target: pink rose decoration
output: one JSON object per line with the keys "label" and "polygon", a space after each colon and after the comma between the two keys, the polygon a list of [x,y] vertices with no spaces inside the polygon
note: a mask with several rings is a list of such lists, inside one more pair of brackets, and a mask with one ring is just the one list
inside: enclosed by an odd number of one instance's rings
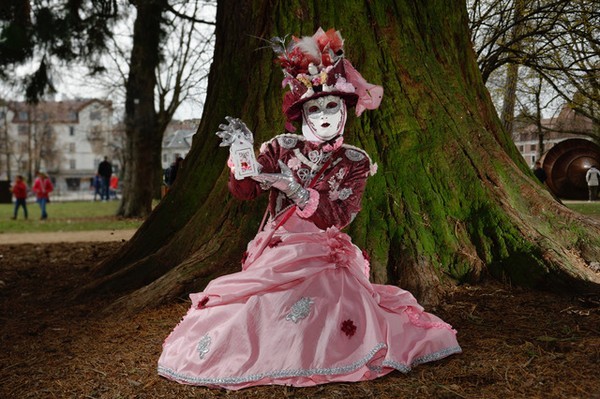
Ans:
{"label": "pink rose decoration", "polygon": [[339,91],[347,93],[353,93],[355,92],[355,88],[352,84],[347,82],[345,78],[341,77],[339,77],[336,82],[335,84],[335,88]]}
{"label": "pink rose decoration", "polygon": [[370,167],[370,175],[372,176],[376,174],[378,170],[378,166],[377,163],[373,163]]}
{"label": "pink rose decoration", "polygon": [[354,255],[354,248],[348,235],[341,232],[335,228],[328,228],[326,232],[327,238],[327,244],[329,248],[329,261],[333,263],[338,267],[348,267],[352,258]]}

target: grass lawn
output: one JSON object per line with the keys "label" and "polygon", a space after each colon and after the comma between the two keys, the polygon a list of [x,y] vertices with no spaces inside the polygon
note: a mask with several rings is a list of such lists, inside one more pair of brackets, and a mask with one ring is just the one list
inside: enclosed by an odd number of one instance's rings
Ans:
{"label": "grass lawn", "polygon": [[[28,202],[29,220],[23,220],[22,208],[19,212],[18,220],[11,220],[14,204],[0,204],[0,234],[8,233],[71,231],[109,230],[136,229],[144,222],[140,219],[121,219],[114,216],[119,205],[118,201],[101,202],[83,201],[73,202],[51,202],[47,207],[49,218],[45,221],[40,221],[40,209],[36,202]],[[564,201],[565,205],[576,212],[600,219],[600,201],[590,203],[582,201]]]}
{"label": "grass lawn", "polygon": [[600,219],[600,201],[590,202],[579,201],[577,202],[564,201],[564,204],[569,208],[579,213],[596,218]]}
{"label": "grass lawn", "polygon": [[101,202],[83,201],[75,202],[52,202],[47,205],[48,220],[40,221],[41,212],[36,202],[28,202],[27,206],[29,215],[28,220],[24,220],[22,209],[19,209],[18,220],[10,220],[13,214],[14,204],[0,204],[0,234],[5,233],[40,232],[71,231],[106,230],[127,229],[137,229],[144,221],[140,219],[121,219],[114,216],[119,205],[118,201]]}

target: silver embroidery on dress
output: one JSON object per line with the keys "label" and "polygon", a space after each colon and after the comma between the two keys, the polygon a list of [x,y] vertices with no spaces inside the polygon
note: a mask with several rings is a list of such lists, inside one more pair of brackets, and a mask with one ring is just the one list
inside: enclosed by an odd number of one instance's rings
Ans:
{"label": "silver embroidery on dress", "polygon": [[189,383],[194,384],[208,384],[231,385],[261,380],[267,378],[273,379],[295,377],[307,377],[317,375],[333,375],[346,374],[354,371],[364,366],[381,350],[388,346],[383,343],[379,343],[360,359],[352,363],[335,367],[327,368],[297,369],[275,370],[256,374],[241,376],[232,376],[217,378],[195,376],[187,374],[179,373],[169,368],[159,365],[158,370],[158,374]]}
{"label": "silver embroidery on dress", "polygon": [[210,348],[212,341],[209,335],[207,334],[202,337],[198,343],[197,348],[197,352],[199,353],[199,357],[200,359],[204,359],[205,355],[210,351]]}
{"label": "silver embroidery on dress", "polygon": [[[179,373],[169,368],[159,365],[158,370],[158,374],[188,383],[195,384],[209,384],[232,385],[261,380],[267,378],[277,379],[278,378],[301,377],[307,377],[315,375],[336,375],[349,373],[355,371],[361,367],[366,366],[373,370],[377,369],[377,365],[372,365],[368,363],[381,350],[388,347],[383,343],[378,343],[373,349],[360,359],[352,363],[342,366],[326,368],[274,370],[262,373],[242,376],[224,376],[220,378],[203,377],[187,374]],[[459,346],[456,346],[443,349],[437,352],[426,355],[416,359],[409,365],[392,360],[384,360],[381,365],[384,367],[389,367],[394,368],[404,373],[410,371],[411,367],[426,362],[437,360],[453,354],[463,352]]]}
{"label": "silver embroidery on dress", "polygon": [[346,168],[342,168],[332,176],[329,178],[328,183],[330,188],[329,193],[329,198],[331,201],[340,200],[344,200],[348,199],[353,192],[352,188],[344,188],[340,189],[340,185],[345,176],[346,176],[347,170]]}
{"label": "silver embroidery on dress", "polygon": [[298,139],[294,137],[286,136],[280,136],[276,138],[280,146],[286,149],[290,149],[295,147],[298,141]]}
{"label": "silver embroidery on dress", "polygon": [[321,151],[313,150],[308,153],[308,157],[310,161],[316,164],[318,164],[322,161],[323,157],[323,152]]}
{"label": "silver embroidery on dress", "polygon": [[315,302],[310,298],[306,297],[302,297],[301,299],[297,301],[294,305],[292,305],[290,313],[286,316],[286,320],[296,323],[302,319],[306,318],[309,314],[311,305]]}
{"label": "silver embroidery on dress", "polygon": [[299,178],[303,183],[309,181],[311,181],[314,176],[316,175],[316,171],[307,169],[308,168],[300,168],[297,172],[297,174]]}
{"label": "silver embroidery on dress", "polygon": [[365,156],[363,153],[356,150],[351,149],[347,149],[345,153],[346,157],[352,161],[353,161],[357,162],[362,160],[366,157]]}
{"label": "silver embroidery on dress", "polygon": [[307,166],[312,170],[316,170],[319,166],[317,162],[312,161],[303,154],[302,154],[301,150],[297,148],[295,150],[294,148],[294,153],[296,156],[301,162],[303,164]]}
{"label": "silver embroidery on dress", "polygon": [[350,197],[350,196],[353,192],[354,191],[350,188],[343,188],[343,189],[339,191],[338,198],[341,200],[345,200]]}

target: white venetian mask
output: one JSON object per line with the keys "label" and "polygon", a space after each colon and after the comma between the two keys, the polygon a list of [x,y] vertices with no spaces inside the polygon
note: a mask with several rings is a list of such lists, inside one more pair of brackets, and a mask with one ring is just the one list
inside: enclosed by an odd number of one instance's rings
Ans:
{"label": "white venetian mask", "polygon": [[346,118],[346,109],[345,102],[338,96],[329,95],[307,101],[303,105],[302,133],[310,141],[328,141],[343,134]]}

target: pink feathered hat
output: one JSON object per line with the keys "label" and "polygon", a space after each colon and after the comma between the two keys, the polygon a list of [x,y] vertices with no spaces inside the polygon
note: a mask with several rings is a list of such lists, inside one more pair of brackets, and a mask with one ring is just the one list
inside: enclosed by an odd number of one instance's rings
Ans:
{"label": "pink feathered hat", "polygon": [[291,122],[300,120],[302,115],[302,106],[307,100],[329,95],[339,96],[345,100],[347,107],[356,106],[356,115],[360,116],[365,109],[376,109],[380,104],[383,93],[383,87],[368,83],[344,56],[343,47],[343,40],[339,32],[332,29],[325,32],[320,27],[312,37],[307,36],[300,38],[293,37],[292,41],[286,46],[285,39],[277,38],[271,39],[271,45],[278,56],[276,61],[281,65],[284,73],[282,87],[289,86],[290,90],[285,93],[283,101],[283,111],[287,118],[286,128],[290,131],[295,130]]}

